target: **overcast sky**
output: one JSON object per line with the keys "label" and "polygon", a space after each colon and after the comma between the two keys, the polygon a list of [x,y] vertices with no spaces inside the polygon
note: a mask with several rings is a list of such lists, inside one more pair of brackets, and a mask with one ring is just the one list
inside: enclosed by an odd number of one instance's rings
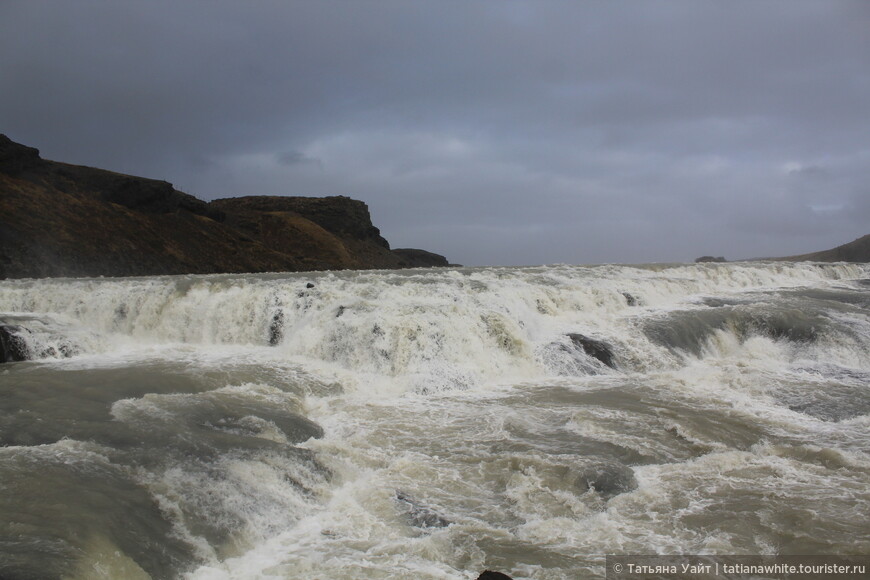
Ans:
{"label": "overcast sky", "polygon": [[826,249],[870,233],[870,1],[745,1],[345,0],[170,1],[2,0],[0,4],[0,133],[39,149],[45,158],[163,179],[202,199],[247,195],[346,195],[368,202],[375,223],[394,247],[421,247],[468,265],[688,261],[706,253],[734,258],[791,254]]}

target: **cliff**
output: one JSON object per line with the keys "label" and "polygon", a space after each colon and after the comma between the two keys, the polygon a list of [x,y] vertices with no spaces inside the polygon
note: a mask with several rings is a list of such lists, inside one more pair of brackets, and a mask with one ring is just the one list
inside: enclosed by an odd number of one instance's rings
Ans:
{"label": "cliff", "polygon": [[206,202],[174,189],[170,183],[96,169],[43,160],[36,149],[20,145],[0,134],[0,278],[75,276],[119,276],[168,274],[386,268],[447,264],[442,257],[423,251],[444,261],[410,262],[405,254],[393,252],[371,220],[366,203],[345,197],[308,198],[300,197],[243,197]]}

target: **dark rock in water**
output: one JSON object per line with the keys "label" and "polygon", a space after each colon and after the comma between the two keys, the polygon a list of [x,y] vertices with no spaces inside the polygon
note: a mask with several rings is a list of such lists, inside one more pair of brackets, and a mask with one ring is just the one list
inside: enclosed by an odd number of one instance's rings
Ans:
{"label": "dark rock in water", "polygon": [[724,257],[702,256],[695,260],[696,263],[724,263],[728,261]]}
{"label": "dark rock in water", "polygon": [[404,492],[396,490],[396,499],[403,509],[408,520],[411,525],[418,528],[440,528],[447,527],[451,522],[429,508],[421,505],[413,498]]}
{"label": "dark rock in water", "polygon": [[306,284],[306,288],[310,289],[315,287],[315,285],[313,283],[309,282]]}
{"label": "dark rock in water", "polygon": [[616,368],[613,358],[612,347],[608,344],[602,341],[595,340],[578,333],[570,333],[566,336],[570,338],[574,345],[580,348],[588,355],[598,360],[610,368]]}
{"label": "dark rock in water", "polygon": [[627,292],[622,292],[623,295],[626,300],[627,305],[630,306],[634,306],[638,305],[638,300],[631,294]]}
{"label": "dark rock in water", "polygon": [[115,309],[114,318],[116,322],[120,322],[126,320],[129,314],[128,308],[126,304],[122,303]]}
{"label": "dark rock in water", "polygon": [[342,305],[341,304],[338,308],[336,315],[336,318],[341,317],[346,309],[346,307]]}
{"label": "dark rock in water", "polygon": [[487,570],[478,575],[477,580],[513,580],[511,577],[503,573]]}
{"label": "dark rock in water", "polygon": [[604,498],[609,499],[615,496],[637,488],[637,483],[632,469],[619,463],[601,463],[588,466],[582,470],[581,474],[576,480],[575,485],[582,490],[593,490]]}
{"label": "dark rock in water", "polygon": [[13,362],[28,360],[29,354],[26,341],[19,335],[27,330],[22,327],[13,325],[0,325],[0,363]]}
{"label": "dark rock in water", "polygon": [[283,310],[279,309],[273,316],[269,328],[269,342],[270,346],[275,346],[280,343],[283,338],[284,322],[284,315]]}

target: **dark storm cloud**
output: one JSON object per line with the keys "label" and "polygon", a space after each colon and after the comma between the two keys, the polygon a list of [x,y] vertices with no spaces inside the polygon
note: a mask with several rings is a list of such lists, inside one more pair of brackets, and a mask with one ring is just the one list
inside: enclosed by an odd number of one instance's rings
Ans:
{"label": "dark storm cloud", "polygon": [[368,201],[377,224],[394,246],[422,246],[469,264],[512,263],[688,260],[705,253],[735,257],[797,253],[836,245],[867,233],[870,138],[870,5],[863,2],[603,2],[517,1],[448,3],[437,1],[296,2],[6,1],[0,7],[0,132],[41,149],[46,157],[167,179],[203,199],[232,195],[348,195]]}
{"label": "dark storm cloud", "polygon": [[290,151],[288,152],[281,152],[276,155],[276,159],[279,164],[284,166],[305,165],[314,164],[312,165],[322,166],[322,162],[320,160],[309,157],[305,154],[299,151]]}

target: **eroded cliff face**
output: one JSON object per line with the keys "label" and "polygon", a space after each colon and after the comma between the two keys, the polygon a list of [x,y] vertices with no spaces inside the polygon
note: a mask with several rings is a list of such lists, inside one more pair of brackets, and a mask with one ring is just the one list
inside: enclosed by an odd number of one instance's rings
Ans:
{"label": "eroded cliff face", "polygon": [[206,202],[174,189],[170,183],[41,159],[37,150],[14,142],[0,134],[0,278],[74,276],[113,276],[222,273],[340,269],[396,268],[410,266],[406,259],[392,251],[371,221],[366,203],[345,197],[310,198],[294,197],[245,197]]}
{"label": "eroded cliff face", "polygon": [[287,254],[301,258],[308,256],[327,261],[337,268],[363,269],[370,268],[400,268],[402,259],[391,251],[388,243],[372,223],[367,205],[363,202],[342,196],[318,198],[263,196],[217,199],[208,205],[226,215],[226,223],[238,229],[268,247]]}

